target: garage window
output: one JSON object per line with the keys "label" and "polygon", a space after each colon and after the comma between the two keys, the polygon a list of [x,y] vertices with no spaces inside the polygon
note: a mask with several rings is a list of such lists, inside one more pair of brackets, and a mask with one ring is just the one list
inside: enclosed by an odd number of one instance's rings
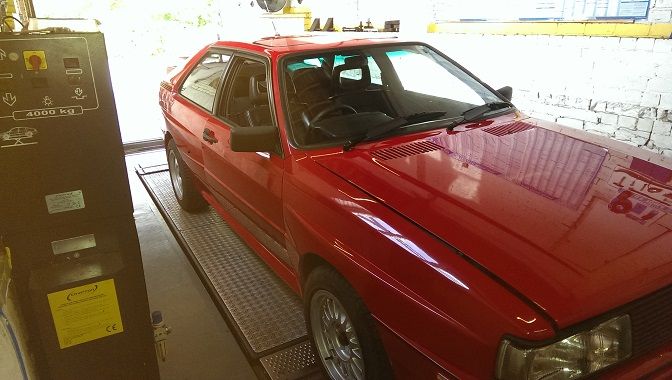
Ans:
{"label": "garage window", "polygon": [[230,57],[229,55],[221,53],[208,53],[189,75],[184,82],[180,90],[180,94],[209,111],[212,111],[216,92],[221,82],[223,73],[227,67]]}

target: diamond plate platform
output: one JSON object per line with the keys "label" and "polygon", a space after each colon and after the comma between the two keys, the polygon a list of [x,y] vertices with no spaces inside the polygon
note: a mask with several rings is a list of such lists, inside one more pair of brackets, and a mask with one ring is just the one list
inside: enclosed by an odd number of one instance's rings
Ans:
{"label": "diamond plate platform", "polygon": [[298,374],[304,378],[311,379],[319,379],[323,378],[320,372],[310,371],[318,366],[317,360],[311,344],[307,341],[296,345],[267,356],[261,359],[261,363],[266,370],[272,380],[284,380],[289,379]]}
{"label": "diamond plate platform", "polygon": [[178,231],[184,231],[219,222],[223,222],[214,210],[210,207],[205,211],[198,213],[189,213],[182,210],[174,195],[168,171],[161,171],[142,175],[141,178],[153,194],[158,206],[164,211],[168,218],[167,222],[173,224]]}
{"label": "diamond plate platform", "polygon": [[322,378],[314,351],[307,338],[301,300],[282,280],[277,277],[212,208],[199,213],[187,213],[181,209],[173,193],[168,171],[159,166],[135,169],[179,241],[182,242],[206,285],[225,309],[225,317],[236,330],[248,356],[253,361],[258,360],[271,379],[297,379],[304,378],[317,379]]}
{"label": "diamond plate platform", "polygon": [[183,231],[184,239],[195,254],[199,262],[247,340],[254,351],[260,353],[306,336],[306,329],[300,300],[282,281],[268,270],[259,268],[266,265],[233,233],[227,224],[221,222]]}

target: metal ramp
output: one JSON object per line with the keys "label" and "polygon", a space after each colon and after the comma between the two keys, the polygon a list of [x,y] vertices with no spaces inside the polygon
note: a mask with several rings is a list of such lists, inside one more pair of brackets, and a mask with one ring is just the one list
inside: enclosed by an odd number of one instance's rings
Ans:
{"label": "metal ramp", "polygon": [[231,329],[259,378],[276,380],[311,379],[323,379],[317,357],[307,335],[301,301],[297,295],[280,279],[264,263],[211,207],[200,213],[187,213],[181,209],[174,195],[166,165],[136,167],[136,172],[179,243],[183,248],[206,288]]}

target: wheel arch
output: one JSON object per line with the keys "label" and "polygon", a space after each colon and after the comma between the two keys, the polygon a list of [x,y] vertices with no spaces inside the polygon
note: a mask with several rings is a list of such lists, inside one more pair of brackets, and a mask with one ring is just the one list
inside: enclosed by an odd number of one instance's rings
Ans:
{"label": "wheel arch", "polygon": [[320,266],[324,266],[332,268],[343,277],[342,273],[338,269],[338,268],[322,256],[311,252],[301,255],[299,266],[299,281],[302,293],[303,293],[306,282],[311,272]]}
{"label": "wheel arch", "polygon": [[[391,379],[393,371],[389,355],[382,341],[382,333],[376,317],[372,314],[366,302],[354,284],[339,271],[337,266],[330,263],[322,256],[312,253],[303,255],[300,265],[301,274],[300,284],[304,299],[304,312],[307,319],[309,332],[312,327],[310,320],[312,312],[312,295],[316,294],[315,281],[321,282],[325,286],[330,283],[334,289],[324,288],[344,306],[348,316],[356,327],[357,333],[362,344],[361,348],[369,350],[365,360],[368,370],[373,372],[372,379]],[[310,277],[312,272],[321,269],[319,277]],[[312,342],[317,346],[317,339],[313,334]]]}

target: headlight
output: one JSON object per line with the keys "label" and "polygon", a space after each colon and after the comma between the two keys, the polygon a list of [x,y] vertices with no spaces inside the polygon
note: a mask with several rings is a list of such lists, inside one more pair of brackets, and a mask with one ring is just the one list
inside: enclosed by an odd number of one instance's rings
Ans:
{"label": "headlight", "polygon": [[497,378],[501,380],[523,379],[528,380],[553,380],[578,379],[617,363],[631,355],[631,325],[629,315],[614,318],[601,324],[590,330],[573,335],[553,344],[537,348],[518,348],[509,340],[503,340],[500,346],[496,371]]}

